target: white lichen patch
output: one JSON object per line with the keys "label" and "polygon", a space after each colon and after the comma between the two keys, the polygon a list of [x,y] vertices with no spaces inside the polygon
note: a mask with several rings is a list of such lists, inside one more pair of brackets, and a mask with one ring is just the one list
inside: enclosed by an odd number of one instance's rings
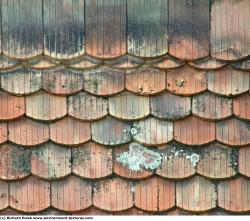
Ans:
{"label": "white lichen patch", "polygon": [[159,167],[161,163],[162,158],[161,154],[155,151],[149,149],[140,144],[136,143],[131,143],[129,146],[129,151],[127,152],[120,153],[117,158],[117,162],[125,166],[128,166],[129,169],[133,171],[141,171],[144,169],[142,168],[153,170]]}
{"label": "white lichen patch", "polygon": [[190,155],[190,159],[189,159],[193,167],[194,166],[195,167],[198,163],[200,159],[200,155],[199,155],[195,153],[194,153]]}

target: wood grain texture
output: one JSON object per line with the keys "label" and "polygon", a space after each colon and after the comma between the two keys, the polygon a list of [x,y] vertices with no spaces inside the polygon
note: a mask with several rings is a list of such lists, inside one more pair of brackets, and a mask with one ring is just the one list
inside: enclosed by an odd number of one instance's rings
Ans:
{"label": "wood grain texture", "polygon": [[205,91],[207,88],[207,80],[206,75],[204,71],[199,71],[195,69],[188,66],[184,66],[177,69],[167,71],[167,88],[170,92],[187,96],[190,95],[196,94],[200,92]]}
{"label": "wood grain texture", "polygon": [[179,121],[174,122],[174,136],[175,140],[188,145],[199,145],[206,144],[215,140],[215,129],[216,127],[214,122],[211,122],[205,121],[193,116],[189,117]]}
{"label": "wood grain texture", "polygon": [[11,182],[9,185],[9,194],[10,201],[9,203],[11,207],[20,211],[29,212],[34,212],[41,211],[49,207],[50,205],[50,183],[46,181],[41,180],[33,176],[31,176],[21,181]]}
{"label": "wood grain texture", "polygon": [[25,177],[29,175],[31,170],[30,161],[30,153],[26,148],[6,143],[1,146],[0,151],[0,178],[6,180],[17,180]]}
{"label": "wood grain texture", "polygon": [[150,97],[150,102],[151,114],[157,117],[165,119],[176,120],[180,118],[183,118],[187,116],[191,113],[191,99],[188,97],[183,97],[179,96],[166,92],[167,93],[162,93],[159,95],[154,96]]}
{"label": "wood grain texture", "polygon": [[88,143],[72,149],[72,172],[77,175],[86,178],[94,179],[101,178],[105,177],[112,174],[113,172],[113,164],[112,149],[92,142],[88,142]]}
{"label": "wood grain texture", "polygon": [[55,68],[57,69],[50,70],[46,70],[42,72],[43,76],[43,80],[42,85],[43,89],[50,93],[58,95],[66,95],[75,93],[82,90],[83,88],[83,77],[81,73],[77,71],[74,71],[63,68]]}
{"label": "wood grain texture", "polygon": [[211,48],[211,52],[212,56],[222,60],[227,60],[227,61],[240,59],[250,54],[250,2],[247,0],[243,0],[239,1],[235,0],[230,1],[226,0],[218,0],[220,1],[213,0],[211,7],[211,29],[210,36]]}
{"label": "wood grain texture", "polygon": [[236,118],[226,120],[217,122],[216,125],[216,139],[219,141],[228,145],[237,146],[245,145],[250,144],[250,135],[249,122],[243,121]]}
{"label": "wood grain texture", "polygon": [[172,140],[173,138],[173,123],[169,121],[158,120],[158,119],[151,117],[147,118],[134,123],[132,130],[134,140],[135,140],[146,145],[154,145],[152,146],[164,144]]}
{"label": "wood grain texture", "polygon": [[30,167],[31,165],[31,173],[39,177],[44,178],[51,179],[55,179],[63,177],[71,173],[71,150],[68,148],[64,148],[66,147],[59,146],[50,142],[42,145],[38,148],[32,149],[31,154]]}
{"label": "wood grain texture", "polygon": [[93,188],[94,193],[93,194],[93,205],[96,207],[106,211],[122,211],[132,207],[133,205],[133,193],[131,190],[131,186],[128,181],[120,179],[121,178],[113,178],[108,179],[100,180],[97,185],[96,184]]}
{"label": "wood grain texture", "polygon": [[81,92],[69,97],[67,101],[68,107],[68,114],[73,117],[78,119],[85,120],[94,120],[99,119],[103,117],[108,114],[108,100],[100,97],[93,96],[85,92]]}
{"label": "wood grain texture", "polygon": [[162,91],[166,88],[166,82],[165,84],[166,79],[166,75],[164,71],[162,71],[155,69],[149,69],[143,68],[145,69],[136,69],[132,71],[126,73],[125,78],[125,86],[127,90],[141,95],[152,95],[158,93]]}
{"label": "wood grain texture", "polygon": [[20,95],[33,93],[41,89],[42,85],[42,76],[41,71],[36,71],[23,67],[21,67],[11,71],[1,74],[1,85],[2,89],[13,94],[15,94]]}
{"label": "wood grain texture", "polygon": [[11,122],[9,122],[8,127],[8,131],[9,131],[8,135],[8,139],[12,142],[22,145],[27,146],[32,146],[44,143],[45,142],[49,139],[49,128],[47,124],[42,123],[31,120],[27,118],[21,118],[21,119]]}
{"label": "wood grain texture", "polygon": [[60,144],[69,145],[76,145],[84,143],[90,140],[91,136],[90,127],[90,123],[86,122],[82,122],[74,119],[70,117],[67,117],[54,123],[50,124],[50,139],[56,143]]}
{"label": "wood grain texture", "polygon": [[84,72],[84,90],[92,94],[97,95],[105,96],[115,94],[124,90],[124,84],[125,86],[124,79],[124,71],[118,71],[108,68],[104,67],[100,67],[100,68],[89,71]]}
{"label": "wood grain texture", "polygon": [[152,178],[148,178],[147,180],[139,181],[135,186],[135,206],[143,210],[148,211],[163,211],[172,208],[175,204],[175,186],[174,182],[168,181],[165,180],[161,178],[154,177]]}
{"label": "wood grain texture", "polygon": [[243,119],[250,120],[250,94],[243,94],[245,95],[238,96],[233,99],[233,111],[236,116]]}
{"label": "wood grain texture", "polygon": [[26,98],[22,97],[13,96],[8,93],[1,91],[0,92],[0,119],[3,120],[12,120],[24,115],[25,111],[25,99]]}
{"label": "wood grain texture", "polygon": [[209,54],[209,11],[210,13],[209,4],[209,0],[169,0],[169,54],[180,59],[192,60],[204,57]]}
{"label": "wood grain texture", "polygon": [[82,55],[84,52],[84,0],[43,0],[43,8],[44,42],[44,53],[49,56],[59,59],[68,59],[76,57]]}
{"label": "wood grain texture", "polygon": [[1,18],[2,20],[2,45],[3,53],[8,56],[13,58],[20,59],[25,59],[33,57],[42,54],[43,50],[43,28],[42,5],[42,0],[20,0],[17,5],[16,0],[4,0],[1,2],[2,6],[1,8],[2,14]]}
{"label": "wood grain texture", "polygon": [[215,71],[209,71],[207,74],[207,78],[208,90],[209,90],[215,93],[228,96],[233,96],[244,93],[245,92],[249,90],[249,73],[234,69],[229,67],[228,67],[223,68],[223,69]]}
{"label": "wood grain texture", "polygon": [[224,209],[229,211],[238,212],[249,211],[250,209],[250,204],[248,199],[250,198],[250,193],[249,191],[250,187],[250,183],[248,179],[242,177],[238,177],[238,178],[232,180],[224,181],[220,182],[218,186],[218,206]]}
{"label": "wood grain texture", "polygon": [[127,38],[128,52],[134,55],[142,57],[153,57],[162,55],[168,52],[168,47],[168,0],[127,0],[127,23]]}
{"label": "wood grain texture", "polygon": [[112,97],[109,97],[108,101],[109,107],[109,114],[117,118],[129,120],[141,119],[149,115],[150,111],[149,100],[149,98],[144,96],[138,96],[127,92],[123,92],[122,94],[116,95]]}
{"label": "wood grain texture", "polygon": [[217,198],[215,185],[209,180],[202,177],[197,176],[185,181],[181,181],[177,182],[176,187],[176,205],[179,207],[184,209],[188,211],[196,211],[194,212],[202,211],[206,211],[216,207],[216,200]]}
{"label": "wood grain texture", "polygon": [[7,208],[9,203],[9,190],[8,183],[3,181],[0,181],[0,196],[1,194],[0,203],[0,208],[1,210]]}
{"label": "wood grain texture", "polygon": [[227,98],[220,96],[218,96],[208,92],[206,92],[199,95],[194,96],[192,99],[192,113],[197,116],[210,120],[224,119],[232,115],[233,104],[233,100],[231,98]]}
{"label": "wood grain texture", "polygon": [[92,190],[90,182],[86,181],[74,176],[70,176],[66,178],[65,179],[51,182],[51,205],[56,208],[61,210],[68,211],[77,211],[90,207],[92,204]]}
{"label": "wood grain texture", "polygon": [[86,53],[91,55],[95,57],[104,58],[111,58],[120,56],[126,53],[126,1],[120,0],[111,0],[107,1],[103,0],[96,0],[94,1],[90,0],[86,0],[85,3],[86,20],[85,21],[85,36]]}
{"label": "wood grain texture", "polygon": [[67,110],[66,97],[60,96],[51,95],[45,92],[39,92],[32,95],[26,97],[26,115],[34,119],[47,121],[48,120],[53,120],[61,118],[67,114]]}
{"label": "wood grain texture", "polygon": [[5,143],[3,142],[7,141],[8,135],[7,123],[1,123],[0,121],[0,143]]}
{"label": "wood grain texture", "polygon": [[247,147],[243,147],[239,149],[238,156],[238,165],[239,173],[248,177],[250,177],[250,163],[249,159],[250,155],[250,146],[245,146]]}
{"label": "wood grain texture", "polygon": [[116,145],[123,144],[128,142],[132,139],[131,136],[131,125],[128,123],[123,121],[117,120],[108,116],[103,119],[92,123],[91,125],[92,139],[97,142],[101,144],[108,145]]}

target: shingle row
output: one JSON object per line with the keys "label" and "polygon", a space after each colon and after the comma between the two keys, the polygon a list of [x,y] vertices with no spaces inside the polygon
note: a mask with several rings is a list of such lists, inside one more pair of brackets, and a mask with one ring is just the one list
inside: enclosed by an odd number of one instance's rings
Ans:
{"label": "shingle row", "polygon": [[202,58],[210,54],[214,57],[223,60],[235,60],[243,58],[250,54],[250,37],[249,32],[250,10],[250,4],[248,0],[242,0],[239,4],[236,0],[229,2],[225,0],[214,0],[210,6],[209,0],[194,0],[190,1],[172,0],[126,0],[106,1],[98,0],[94,2],[90,0],[79,0],[75,1],[61,0],[35,0],[31,2],[27,0],[21,0],[19,5],[13,0],[3,0],[1,10],[2,14],[1,21],[2,26],[1,33],[2,38],[1,45],[4,54],[12,58],[25,59],[43,54],[58,59],[69,59],[77,57],[85,53],[100,58],[109,58],[118,57],[127,53],[142,57],[153,57],[162,55],[167,53],[180,59],[191,60]]}

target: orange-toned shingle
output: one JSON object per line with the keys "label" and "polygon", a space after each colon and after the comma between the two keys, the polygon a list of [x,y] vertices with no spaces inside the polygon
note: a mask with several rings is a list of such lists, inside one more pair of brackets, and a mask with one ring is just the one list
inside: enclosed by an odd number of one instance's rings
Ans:
{"label": "orange-toned shingle", "polygon": [[139,181],[135,186],[135,206],[143,210],[150,211],[162,211],[167,210],[171,208],[175,205],[175,186],[174,182],[168,181],[161,178],[154,177],[152,178],[147,178],[149,179]]}
{"label": "orange-toned shingle", "polygon": [[40,177],[45,178],[54,179],[63,177],[71,173],[71,150],[68,148],[51,143],[46,143],[37,148],[32,149],[31,161],[30,162],[31,169],[31,173]]}
{"label": "orange-toned shingle", "polygon": [[2,143],[6,141],[7,140],[8,132],[7,127],[7,123],[0,123],[0,143]]}
{"label": "orange-toned shingle", "polygon": [[190,95],[198,93],[207,89],[207,84],[206,75],[204,71],[199,71],[195,69],[188,66],[185,66],[171,71],[167,71],[167,89],[172,92],[177,94],[186,95]]}
{"label": "orange-toned shingle", "polygon": [[134,139],[139,142],[148,145],[159,145],[164,144],[172,140],[173,138],[173,123],[169,121],[158,120],[158,119],[151,117],[146,118],[146,119],[135,122],[131,130]]}
{"label": "orange-toned shingle", "polygon": [[21,116],[25,113],[25,101],[24,97],[21,97],[13,96],[5,92],[1,91],[0,92],[0,120],[12,120]]}
{"label": "orange-toned shingle", "polygon": [[233,111],[236,116],[243,119],[247,119],[250,120],[250,94],[246,94],[234,98],[233,101]]}
{"label": "orange-toned shingle", "polygon": [[174,122],[174,138],[178,141],[185,144],[192,145],[200,145],[208,143],[214,140],[215,140],[215,123],[202,120],[196,117],[192,116],[189,117],[179,121]]}
{"label": "orange-toned shingle", "polygon": [[86,0],[85,3],[85,41],[85,47],[86,53],[91,55],[95,57],[104,58],[111,58],[120,56],[126,53],[126,1],[121,0],[117,0],[113,2],[98,0],[94,1],[90,0]]}
{"label": "orange-toned shingle", "polygon": [[182,66],[185,62],[172,57],[168,55],[167,55],[162,58],[158,59],[153,62],[152,63],[153,66],[157,68],[164,69],[172,69]]}
{"label": "orange-toned shingle", "polygon": [[3,144],[0,149],[0,178],[3,179],[12,180],[24,178],[30,174],[30,152],[28,151],[24,148],[20,146],[16,146],[11,144]]}
{"label": "orange-toned shingle", "polygon": [[161,166],[157,168],[156,173],[157,174],[163,177],[174,179],[179,179],[191,176],[196,172],[195,166],[193,166],[189,158],[188,160],[188,155],[190,158],[191,153],[191,149],[188,147],[183,146],[179,147],[177,144],[176,147],[173,143],[173,145],[169,145],[164,148],[164,150],[162,147],[160,152],[162,155],[162,161]]}
{"label": "orange-toned shingle", "polygon": [[89,71],[84,72],[84,90],[93,94],[105,96],[113,94],[115,94],[124,90],[125,83],[124,80],[124,71],[115,71],[109,68],[104,67],[100,67],[100,68]]}
{"label": "orange-toned shingle", "polygon": [[[42,5],[42,1],[36,0],[30,2],[25,0],[20,0],[18,5],[15,0],[3,0],[1,4],[2,6],[1,10],[2,24],[2,45],[3,53],[10,57],[20,59],[25,59],[33,57],[43,53],[43,24]],[[31,32],[33,34],[27,34]]]}
{"label": "orange-toned shingle", "polygon": [[168,29],[167,31],[168,23],[168,0],[146,0],[142,1],[138,0],[127,0],[127,9],[128,29],[127,38],[128,52],[137,56],[146,57],[153,57],[162,55],[167,53],[168,49]]}
{"label": "orange-toned shingle", "polygon": [[9,72],[3,73],[1,75],[1,86],[4,90],[14,94],[19,94],[17,95],[25,94],[29,94],[37,91],[41,89],[42,83],[42,76],[41,71],[34,71],[27,68],[21,67]]}
{"label": "orange-toned shingle", "polygon": [[148,95],[158,93],[162,91],[166,88],[166,82],[165,84],[166,75],[164,71],[162,71],[155,69],[148,69],[144,68],[146,69],[137,69],[126,73],[126,86],[125,84],[126,89],[132,92],[143,95]]}
{"label": "orange-toned shingle", "polygon": [[91,139],[90,123],[78,121],[70,117],[67,117],[63,119],[56,122],[52,124],[50,124],[50,139],[55,142],[60,144],[69,145],[75,145],[83,143]]}
{"label": "orange-toned shingle", "polygon": [[76,57],[84,53],[84,0],[69,1],[65,0],[53,0],[55,1],[47,0],[43,0],[43,6],[44,42],[44,52],[45,54],[58,59],[67,59],[71,58]]}
{"label": "orange-toned shingle", "polygon": [[127,145],[122,145],[122,146],[114,148],[114,159],[115,161],[114,166],[113,168],[115,173],[120,176],[123,177],[130,179],[142,179],[148,177],[152,175],[152,172],[143,168],[143,170],[137,171],[131,170],[127,165],[123,165],[119,162],[117,160],[121,153],[128,152],[129,150],[129,146]]}
{"label": "orange-toned shingle", "polygon": [[83,78],[81,73],[63,68],[59,68],[55,69],[46,71],[43,71],[43,80],[42,85],[43,89],[49,92],[49,93],[61,95],[66,95],[70,94],[75,93],[83,89]]}
{"label": "orange-toned shingle", "polygon": [[91,125],[92,139],[97,142],[106,145],[117,145],[129,142],[131,139],[131,125],[123,121],[117,120],[108,116],[101,120],[92,123]]}
{"label": "orange-toned shingle", "polygon": [[56,66],[60,65],[60,61],[50,58],[49,58],[45,56],[40,56],[37,58],[33,58],[35,59],[29,60],[27,62],[27,66],[31,68],[32,69],[39,70],[43,70],[55,68]]}
{"label": "orange-toned shingle", "polygon": [[250,177],[250,160],[249,162],[250,156],[250,146],[246,146],[248,147],[243,147],[239,149],[238,156],[238,161],[239,167],[238,165],[239,172],[243,175]]}
{"label": "orange-toned shingle", "polygon": [[112,149],[92,142],[89,142],[79,147],[73,148],[72,151],[72,172],[82,177],[95,179],[98,178],[105,177],[112,174],[113,170]]}
{"label": "orange-toned shingle", "polygon": [[204,57],[209,54],[209,0],[201,0],[203,1],[195,0],[190,1],[174,0],[169,0],[169,54],[180,59],[192,60]]}
{"label": "orange-toned shingle", "polygon": [[217,122],[216,125],[216,139],[221,142],[226,144],[235,146],[244,145],[250,144],[250,126],[249,122],[242,121],[235,118],[234,118],[226,120]]}
{"label": "orange-toned shingle", "polygon": [[82,70],[91,68],[95,68],[97,66],[101,63],[101,61],[97,59],[87,55],[83,55],[85,56],[79,56],[81,57],[72,60],[68,60],[67,63],[68,66],[72,69],[78,70]]}
{"label": "orange-toned shingle", "polygon": [[178,96],[167,92],[159,95],[150,97],[150,103],[151,111],[152,115],[153,115],[160,118],[171,119],[175,119],[182,118],[190,114],[191,110],[191,99],[188,97],[184,97]]}
{"label": "orange-toned shingle", "polygon": [[215,185],[209,180],[202,177],[196,176],[195,177],[188,179],[190,180],[182,181],[178,181],[176,185],[176,205],[179,207],[189,211],[204,211],[209,210],[216,207],[216,198],[217,198]]}
{"label": "orange-toned shingle", "polygon": [[61,210],[68,211],[76,211],[84,209],[90,207],[92,204],[92,192],[91,183],[74,176],[70,176],[62,180],[54,181],[51,182],[51,205],[56,208]]}
{"label": "orange-toned shingle", "polygon": [[66,97],[60,96],[51,95],[45,92],[42,92],[42,91],[26,97],[26,115],[34,119],[41,120],[52,120],[60,118],[66,115],[67,111]]}
{"label": "orange-toned shingle", "polygon": [[1,195],[0,200],[0,208],[1,210],[7,208],[9,203],[9,192],[8,183],[6,182],[0,181],[0,197]]}
{"label": "orange-toned shingle", "polygon": [[109,104],[109,114],[114,117],[123,119],[132,120],[143,118],[149,115],[150,111],[149,101],[149,97],[142,96],[138,96],[127,92],[125,92],[112,97],[108,98]]}
{"label": "orange-toned shingle", "polygon": [[103,210],[98,209],[93,206],[92,206],[88,208],[80,211],[72,212],[72,215],[79,216],[103,216],[112,215],[112,213],[108,213],[103,211]]}
{"label": "orange-toned shingle", "polygon": [[249,200],[250,196],[250,190],[249,192],[250,186],[250,181],[247,179],[243,177],[239,177],[237,178],[232,180],[222,181],[219,183],[218,188],[218,206],[229,211],[238,212],[249,211],[250,209],[250,204]]}
{"label": "orange-toned shingle", "polygon": [[32,146],[40,144],[46,142],[49,138],[49,128],[47,124],[40,123],[29,119],[27,118],[23,118],[18,120],[11,122],[8,123],[8,132],[9,130],[8,139],[11,141],[17,144],[19,144],[27,146]]}
{"label": "orange-toned shingle", "polygon": [[211,30],[210,34],[211,46],[211,52],[212,56],[222,60],[234,60],[242,58],[250,54],[250,34],[249,30],[250,24],[250,4],[249,0],[245,0],[239,1],[235,0],[231,1],[225,0],[218,1],[213,1],[211,8]]}
{"label": "orange-toned shingle", "polygon": [[222,145],[218,143],[214,143],[216,144],[211,144],[207,147],[201,151],[201,156],[197,166],[197,172],[202,175],[211,178],[221,179],[233,176],[237,173],[237,154],[232,148]]}
{"label": "orange-toned shingle", "polygon": [[249,90],[249,73],[234,69],[230,67],[226,67],[222,69],[215,71],[210,71],[207,73],[208,89],[209,90],[216,93],[223,95],[229,96],[236,95],[243,93]]}
{"label": "orange-toned shingle", "polygon": [[139,209],[135,207],[132,208],[124,211],[122,211],[114,212],[113,215],[124,216],[124,215],[127,216],[132,216],[147,215],[151,215],[145,211]]}
{"label": "orange-toned shingle", "polygon": [[124,55],[115,59],[107,61],[104,63],[114,68],[121,69],[133,69],[139,66],[144,62],[141,58],[132,56],[128,54]]}
{"label": "orange-toned shingle", "polygon": [[226,63],[222,62],[210,57],[205,57],[207,58],[204,58],[200,60],[196,60],[188,63],[190,66],[203,70],[209,70],[218,69],[226,65]]}
{"label": "orange-toned shingle", "polygon": [[95,120],[103,117],[108,114],[108,102],[106,99],[99,97],[93,96],[85,92],[81,92],[77,94],[69,97],[68,100],[68,112],[70,116],[83,120]]}
{"label": "orange-toned shingle", "polygon": [[41,180],[33,176],[31,176],[21,181],[17,181],[9,183],[9,194],[10,201],[9,203],[11,207],[20,211],[29,212],[34,212],[41,211],[49,207],[50,205],[50,183],[46,181]]}
{"label": "orange-toned shingle", "polygon": [[131,186],[128,181],[120,179],[121,178],[112,178],[108,179],[100,180],[93,188],[94,193],[93,196],[93,203],[95,207],[108,211],[120,211],[125,210],[132,207],[133,205],[133,193],[131,190]]}
{"label": "orange-toned shingle", "polygon": [[222,119],[228,117],[233,114],[232,113],[232,100],[231,98],[227,98],[220,96],[218,96],[208,92],[206,92],[199,95],[194,96],[192,100],[192,113],[202,118],[209,119],[209,120]]}

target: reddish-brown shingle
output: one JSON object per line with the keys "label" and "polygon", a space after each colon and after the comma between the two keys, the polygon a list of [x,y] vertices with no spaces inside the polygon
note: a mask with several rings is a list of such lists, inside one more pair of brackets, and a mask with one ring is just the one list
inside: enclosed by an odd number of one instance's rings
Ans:
{"label": "reddish-brown shingle", "polygon": [[238,158],[238,162],[239,166],[238,167],[239,169],[239,173],[248,177],[250,177],[250,163],[249,159],[250,155],[250,148],[248,145],[247,147],[243,147],[239,149],[238,156],[239,154]]}
{"label": "reddish-brown shingle", "polygon": [[234,98],[233,103],[233,111],[236,116],[240,118],[250,120],[250,94],[245,94]]}
{"label": "reddish-brown shingle", "polygon": [[100,97],[93,96],[85,92],[80,92],[68,98],[68,111],[69,115],[75,118],[83,120],[94,120],[99,119],[103,117],[108,114],[108,100]]}
{"label": "reddish-brown shingle", "polygon": [[41,120],[54,120],[60,118],[61,118],[66,115],[67,111],[66,97],[60,96],[51,95],[47,93],[43,92],[39,92],[32,95],[26,97],[26,115],[34,119]]}
{"label": "reddish-brown shingle", "polygon": [[188,66],[184,66],[174,70],[168,71],[167,72],[167,88],[170,92],[178,94],[185,95],[185,96],[195,94],[203,91],[207,89],[207,81],[205,72],[196,70]]}
{"label": "reddish-brown shingle", "polygon": [[87,142],[91,138],[90,123],[78,121],[70,117],[67,117],[54,123],[50,124],[50,139],[55,142],[59,144],[70,145],[76,145]]}
{"label": "reddish-brown shingle", "polygon": [[8,123],[8,139],[13,142],[17,144],[28,146],[32,146],[44,143],[45,142],[49,139],[49,128],[47,124],[38,122],[27,118],[22,118],[15,121],[11,122]]}
{"label": "reddish-brown shingle", "polygon": [[0,92],[0,119],[3,120],[12,120],[24,115],[25,111],[25,101],[24,97],[21,97],[13,96],[8,93],[1,91]]}
{"label": "reddish-brown shingle", "polygon": [[117,118],[131,120],[139,119],[144,118],[149,115],[150,111],[149,100],[149,98],[144,96],[139,96],[126,92],[113,96],[108,99],[109,107],[109,114]]}
{"label": "reddish-brown shingle", "polygon": [[155,69],[148,69],[144,68],[146,69],[139,69],[132,71],[126,73],[126,86],[125,84],[126,89],[132,92],[143,95],[149,95],[161,92],[162,91],[166,88],[166,82],[165,84],[166,75],[164,71],[162,71]]}
{"label": "reddish-brown shingle", "polygon": [[0,143],[2,143],[6,141],[7,141],[8,132],[7,129],[7,123],[1,123],[0,121]]}
{"label": "reddish-brown shingle", "polygon": [[135,186],[135,206],[143,210],[150,211],[162,211],[167,210],[171,208],[175,205],[175,187],[174,182],[168,181],[165,180],[161,178],[154,177],[152,178],[147,178],[149,179],[139,181]]}
{"label": "reddish-brown shingle", "polygon": [[181,181],[177,182],[176,189],[176,205],[179,207],[189,211],[204,211],[209,210],[216,207],[216,198],[217,198],[215,185],[209,180],[202,177],[196,176],[186,181]]}
{"label": "reddish-brown shingle", "polygon": [[30,174],[30,152],[26,151],[27,150],[23,147],[10,144],[3,144],[0,149],[0,178],[3,179],[12,180],[24,178]]}
{"label": "reddish-brown shingle", "polygon": [[93,188],[94,193],[93,194],[93,205],[98,208],[108,211],[120,211],[125,210],[132,207],[133,205],[133,193],[131,190],[131,186],[128,181],[120,179],[121,178],[112,178],[108,179],[100,180]]}
{"label": "reddish-brown shingle", "polygon": [[9,192],[8,183],[3,181],[0,181],[0,197],[1,195],[0,200],[0,208],[1,210],[6,208],[8,207],[9,197]]}
{"label": "reddish-brown shingle", "polygon": [[46,181],[41,180],[33,176],[32,176],[20,181],[11,182],[9,185],[9,203],[11,207],[20,211],[29,212],[34,212],[41,211],[49,207],[50,203],[50,183]]}
{"label": "reddish-brown shingle", "polygon": [[63,177],[71,173],[71,150],[68,148],[51,143],[47,143],[42,145],[38,148],[32,149],[31,161],[30,162],[31,169],[31,173],[41,178],[54,179]]}
{"label": "reddish-brown shingle", "polygon": [[249,122],[244,122],[246,121],[239,120],[236,118],[226,120],[217,122],[216,125],[216,139],[221,142],[226,144],[235,146],[244,145],[250,144],[250,135]]}
{"label": "reddish-brown shingle", "polygon": [[249,188],[250,190],[250,181],[247,179],[242,177],[238,177],[238,178],[232,180],[224,181],[220,182],[218,186],[218,206],[229,211],[238,212],[249,211],[250,209],[250,205],[249,201],[250,195]]}
{"label": "reddish-brown shingle", "polygon": [[70,176],[66,178],[65,179],[51,182],[51,205],[56,208],[61,210],[68,211],[76,211],[84,209],[90,207],[92,204],[92,192],[91,183],[74,176]]}
{"label": "reddish-brown shingle", "polygon": [[199,145],[206,144],[214,140],[215,140],[215,129],[216,127],[214,122],[209,122],[198,118],[193,116],[190,116],[190,117],[174,122],[174,139],[182,143],[190,145]]}
{"label": "reddish-brown shingle", "polygon": [[112,149],[92,142],[89,142],[79,147],[73,148],[72,151],[72,172],[77,175],[82,177],[89,178],[97,179],[98,178],[105,177],[112,174],[113,170],[113,168]]}

